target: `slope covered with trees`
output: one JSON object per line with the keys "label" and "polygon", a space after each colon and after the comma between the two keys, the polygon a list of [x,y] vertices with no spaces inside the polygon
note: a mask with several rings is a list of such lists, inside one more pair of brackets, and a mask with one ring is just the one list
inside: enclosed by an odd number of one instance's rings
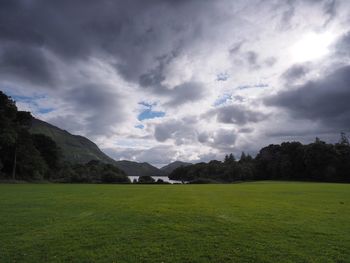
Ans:
{"label": "slope covered with trees", "polygon": [[[67,162],[67,158],[63,158],[64,155],[61,149],[52,138],[46,135],[53,135],[47,132],[48,130],[41,129],[45,134],[40,133],[37,128],[35,131],[31,130],[32,124],[39,121],[33,118],[29,112],[18,111],[14,101],[10,98],[0,91],[0,178],[7,180],[23,180],[27,181],[40,180],[47,180],[65,182],[92,182],[121,183],[130,182],[125,173],[114,165],[102,162],[98,160],[89,162],[85,164]],[[85,139],[85,143],[89,145],[91,149],[103,156],[95,144]],[[56,137],[60,138],[61,134],[61,130],[50,128],[56,131]],[[105,160],[109,160],[106,156]]]}
{"label": "slope covered with trees", "polygon": [[32,119],[32,124],[29,131],[33,134],[43,134],[49,137],[56,142],[62,151],[62,156],[65,161],[76,164],[83,164],[88,162],[92,160],[98,160],[107,163],[113,164],[115,161],[109,157],[100,150],[95,143],[82,136],[77,135],[73,135],[68,132],[48,123],[35,118]]}

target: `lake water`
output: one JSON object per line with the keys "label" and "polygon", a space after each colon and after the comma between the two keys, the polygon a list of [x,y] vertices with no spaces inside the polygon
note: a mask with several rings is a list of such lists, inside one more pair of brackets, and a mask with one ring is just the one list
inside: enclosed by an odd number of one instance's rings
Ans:
{"label": "lake water", "polygon": [[[183,183],[180,181],[175,180],[171,180],[166,176],[152,176],[152,177],[156,182],[159,179],[163,180],[165,182],[172,183],[170,184],[179,183]],[[134,180],[134,179],[138,180],[139,176],[128,176],[132,183]]]}

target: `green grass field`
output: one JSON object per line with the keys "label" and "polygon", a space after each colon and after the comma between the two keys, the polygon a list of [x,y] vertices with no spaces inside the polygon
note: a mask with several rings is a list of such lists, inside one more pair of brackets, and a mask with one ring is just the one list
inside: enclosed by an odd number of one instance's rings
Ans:
{"label": "green grass field", "polygon": [[84,185],[34,184],[0,185],[0,262],[189,262],[350,262],[350,184],[260,182],[222,185]]}

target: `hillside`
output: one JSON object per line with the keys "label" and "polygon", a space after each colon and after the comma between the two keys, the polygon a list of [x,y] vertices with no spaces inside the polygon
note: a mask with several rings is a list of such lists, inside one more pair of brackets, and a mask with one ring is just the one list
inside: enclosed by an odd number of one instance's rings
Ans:
{"label": "hillside", "polygon": [[177,161],[173,162],[159,169],[162,171],[167,175],[168,175],[174,170],[179,167],[184,166],[192,165],[192,163],[184,162],[180,161]]}
{"label": "hillside", "polygon": [[127,175],[132,176],[146,175],[155,176],[164,176],[168,175],[166,174],[161,170],[145,162],[144,163],[140,163],[124,160],[122,161],[116,161],[116,165],[121,169],[125,171]]}
{"label": "hillside", "polygon": [[73,135],[68,132],[50,124],[40,120],[33,118],[32,125],[29,131],[34,134],[43,134],[48,136],[52,138],[58,145],[62,150],[64,159],[72,163],[86,163],[92,160],[98,160],[107,163],[114,163],[115,161],[102,152],[95,144],[86,138],[82,136],[77,135]]}
{"label": "hillside", "polygon": [[73,163],[86,163],[92,160],[97,160],[115,165],[119,168],[125,171],[127,175],[132,176],[149,175],[153,176],[160,175],[165,175],[162,171],[155,167],[147,163],[140,163],[129,161],[115,161],[100,150],[97,145],[85,137],[77,135],[73,135],[68,132],[46,122],[33,118],[30,132],[34,134],[44,134],[52,138],[62,150],[64,160]]}

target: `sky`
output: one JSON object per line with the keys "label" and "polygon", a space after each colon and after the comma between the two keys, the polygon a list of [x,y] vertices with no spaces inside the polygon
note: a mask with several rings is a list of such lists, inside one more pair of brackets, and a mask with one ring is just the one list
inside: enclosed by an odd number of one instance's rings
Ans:
{"label": "sky", "polygon": [[155,0],[59,0],[0,0],[0,89],[15,99],[19,109],[31,111],[34,116],[75,134],[83,135],[94,141],[104,152],[117,160],[126,159],[141,162],[148,162],[158,167],[176,160],[195,162],[223,159],[224,155],[233,152],[238,158],[242,151],[255,155],[261,147],[286,141],[313,142],[316,136],[328,142],[337,142],[340,132],[350,132],[350,1],[346,0]]}

